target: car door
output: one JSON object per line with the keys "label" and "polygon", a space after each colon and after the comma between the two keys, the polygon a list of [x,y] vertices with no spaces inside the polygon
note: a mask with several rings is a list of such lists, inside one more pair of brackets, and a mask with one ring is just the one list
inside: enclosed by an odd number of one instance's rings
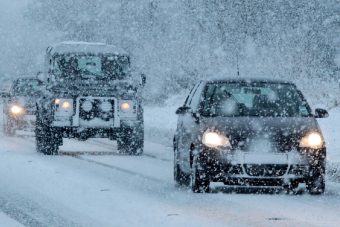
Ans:
{"label": "car door", "polygon": [[[178,114],[177,127],[175,135],[175,140],[177,141],[177,145],[178,145],[178,141],[182,136],[183,129],[183,125],[185,114],[185,113],[180,112],[182,113],[176,113]],[[197,84],[190,90],[189,94],[185,100],[184,105],[181,107],[188,107],[188,104],[192,98],[192,96],[197,88],[199,84]]]}
{"label": "car door", "polygon": [[201,96],[203,84],[202,82],[199,82],[194,88],[186,101],[184,107],[188,107],[187,111],[186,111],[179,117],[181,118],[180,133],[178,144],[178,158],[180,162],[180,166],[183,171],[188,172],[190,171],[190,153],[191,145],[197,137],[199,126],[197,120],[198,119],[194,117],[194,113],[196,113],[198,108],[199,102]]}

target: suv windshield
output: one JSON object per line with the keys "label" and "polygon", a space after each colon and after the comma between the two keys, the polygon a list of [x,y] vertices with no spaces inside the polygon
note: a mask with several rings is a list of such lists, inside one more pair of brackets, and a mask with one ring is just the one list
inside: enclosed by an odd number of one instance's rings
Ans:
{"label": "suv windshield", "polygon": [[289,84],[269,83],[237,83],[217,83],[207,84],[204,94],[203,101],[201,106],[202,110],[202,115],[207,116],[242,116],[277,117],[307,117],[311,116],[311,112],[310,108],[300,92],[296,88],[295,86]]}
{"label": "suv windshield", "polygon": [[16,81],[15,81],[13,85],[13,94],[16,96],[23,96],[34,95],[38,95],[39,91],[41,90],[42,82],[38,80],[32,79],[21,79]]}
{"label": "suv windshield", "polygon": [[70,77],[79,76],[85,79],[96,78],[103,79],[107,78],[112,79],[124,79],[129,72],[129,61],[128,57],[124,56],[120,56],[114,55],[115,56],[81,55],[60,55],[55,58],[55,63],[54,65],[55,73],[64,77]]}

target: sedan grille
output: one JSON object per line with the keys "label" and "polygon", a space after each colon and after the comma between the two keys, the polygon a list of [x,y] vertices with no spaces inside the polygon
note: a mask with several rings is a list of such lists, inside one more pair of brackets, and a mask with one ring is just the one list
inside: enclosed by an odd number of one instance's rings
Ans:
{"label": "sedan grille", "polygon": [[288,165],[286,164],[259,164],[261,165],[255,164],[244,164],[245,172],[250,176],[273,177],[278,177],[282,176],[287,173],[288,167]]}

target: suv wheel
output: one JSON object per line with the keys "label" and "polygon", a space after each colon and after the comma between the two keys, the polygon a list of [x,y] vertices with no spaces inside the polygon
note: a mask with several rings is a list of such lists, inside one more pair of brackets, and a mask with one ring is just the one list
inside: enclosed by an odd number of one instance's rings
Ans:
{"label": "suv wheel", "polygon": [[309,179],[307,180],[306,184],[308,192],[313,195],[319,195],[324,193],[325,189],[325,167],[323,163],[321,166],[312,167],[312,168]]}
{"label": "suv wheel", "polygon": [[283,186],[284,190],[286,194],[296,194],[298,193],[297,188],[298,190],[299,182],[297,181],[291,181],[290,183]]}
{"label": "suv wheel", "polygon": [[143,129],[135,128],[123,128],[122,131],[118,137],[117,140],[118,149],[119,153],[131,155],[140,155],[143,153],[144,145],[144,133]]}
{"label": "suv wheel", "polygon": [[46,155],[51,155],[58,154],[59,147],[58,140],[53,132],[53,130],[49,127],[43,124],[41,120],[37,118],[36,123],[35,134],[36,142],[36,146],[37,152],[42,153]]}
{"label": "suv wheel", "polygon": [[193,192],[196,193],[208,193],[210,190],[209,186],[210,182],[208,178],[204,172],[200,170],[199,170],[197,161],[194,159],[192,166],[191,183],[191,187]]}
{"label": "suv wheel", "polygon": [[174,155],[174,179],[177,185],[180,186],[189,186],[190,184],[190,175],[183,172],[180,167],[178,161],[178,154],[176,149],[175,148]]}

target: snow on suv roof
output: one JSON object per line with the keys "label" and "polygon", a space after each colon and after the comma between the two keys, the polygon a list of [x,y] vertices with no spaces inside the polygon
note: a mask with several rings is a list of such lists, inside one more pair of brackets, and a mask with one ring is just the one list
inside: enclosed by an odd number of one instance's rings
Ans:
{"label": "snow on suv roof", "polygon": [[114,54],[127,55],[126,51],[117,47],[112,45],[108,45],[104,43],[100,43],[80,42],[70,41],[66,41],[54,45],[47,48],[46,52],[53,55],[55,54],[76,53],[81,53],[102,54]]}

